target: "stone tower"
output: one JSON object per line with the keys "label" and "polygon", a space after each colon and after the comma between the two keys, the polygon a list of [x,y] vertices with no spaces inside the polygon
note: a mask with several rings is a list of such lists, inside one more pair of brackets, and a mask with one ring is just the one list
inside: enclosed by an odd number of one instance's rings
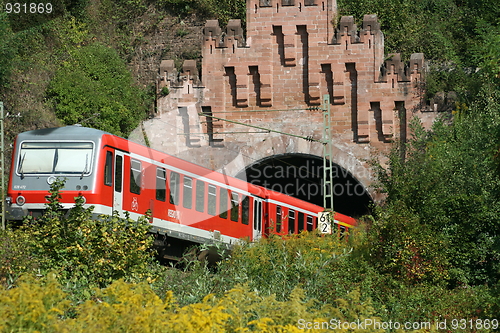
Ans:
{"label": "stone tower", "polygon": [[[374,150],[387,151],[394,140],[406,140],[409,119],[415,115],[428,124],[433,120],[435,112],[423,112],[421,91],[424,69],[424,54],[412,54],[408,62],[403,62],[399,54],[385,55],[383,34],[375,15],[365,15],[359,29],[353,17],[338,17],[335,0],[247,0],[246,34],[239,20],[230,20],[223,32],[218,21],[207,21],[203,31],[201,77],[193,60],[185,62],[181,73],[177,73],[173,60],[165,60],[161,62],[159,87],[167,86],[171,94],[158,100],[159,114],[136,131],[136,139],[146,133],[153,147],[211,169],[235,176],[252,165],[275,156],[297,156],[301,158],[322,158],[323,145],[300,138],[322,139],[323,115],[316,107],[321,106],[324,94],[329,96],[332,121],[333,162],[351,175],[367,190],[372,182],[372,173],[367,162]],[[275,130],[281,133],[261,131],[240,125],[241,123]],[[204,115],[212,115],[226,120],[217,120]]]}
{"label": "stone tower", "polygon": [[[335,0],[250,0],[247,5],[247,32],[244,38],[240,20],[230,20],[224,34],[216,21],[208,21],[204,29],[202,73],[206,91],[203,104],[210,107],[213,114],[222,111],[239,111],[261,109],[305,108],[320,105],[323,94],[328,94],[332,103],[336,132],[351,131],[351,141],[358,143],[386,143],[396,136],[404,137],[406,133],[406,114],[420,103],[418,88],[422,75],[424,60],[422,54],[413,54],[409,64],[404,64],[397,53],[384,58],[384,39],[376,15],[366,15],[363,19],[362,28],[358,29],[352,17],[337,17]],[[279,121],[274,113],[263,114],[271,122]]]}

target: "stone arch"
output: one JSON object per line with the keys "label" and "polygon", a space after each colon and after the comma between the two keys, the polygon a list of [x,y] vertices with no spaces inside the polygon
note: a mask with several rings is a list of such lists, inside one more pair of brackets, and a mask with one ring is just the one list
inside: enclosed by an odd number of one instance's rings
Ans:
{"label": "stone arch", "polygon": [[[275,161],[275,165],[285,166],[291,161],[286,161],[282,165],[282,159],[298,161],[297,167],[301,167],[301,161],[314,161],[314,166],[309,162],[309,165],[302,165],[302,169],[307,168],[315,168],[314,175],[322,178],[323,154],[323,147],[321,143],[307,141],[299,138],[283,135],[272,135],[258,140],[252,139],[240,147],[240,155],[218,171],[257,184],[258,182],[248,171],[259,166],[263,166],[267,163]],[[369,166],[363,161],[355,157],[353,153],[346,148],[334,145],[333,153],[334,175],[334,194],[340,194],[343,190],[346,195],[349,188],[354,195],[355,185],[359,198],[355,200],[361,207],[357,209],[350,207],[346,202],[345,196],[337,195],[335,201],[344,207],[344,213],[351,215],[360,215],[369,213],[369,206],[373,201],[373,194],[370,190],[372,175]],[[300,198],[323,206],[322,200],[317,197],[308,199],[307,195]],[[275,184],[280,184],[280,177],[279,170],[273,170]],[[318,175],[318,168],[321,168],[321,175]],[[275,185],[275,190],[279,190],[279,185]],[[302,187],[301,194],[305,191]],[[288,189],[293,188],[289,184]],[[292,171],[290,166],[288,171]]]}
{"label": "stone arch", "polygon": [[[323,158],[315,155],[298,153],[288,153],[277,155],[267,156],[249,165],[235,176],[248,182],[264,187],[322,206],[324,190],[323,185]],[[370,207],[373,201],[365,186],[354,177],[352,173],[337,164],[333,163],[333,176],[334,210],[352,216],[360,216],[370,212]]]}
{"label": "stone arch", "polygon": [[[248,141],[244,143],[240,143],[238,148],[241,156],[226,164],[223,171],[230,176],[235,176],[248,166],[260,160],[274,155],[293,154],[300,154],[311,155],[322,159],[323,153],[323,144],[316,142],[311,142],[300,138],[284,135],[272,134],[265,137],[248,136]],[[372,172],[366,160],[370,158],[369,151],[358,146],[350,146],[340,143],[334,136],[333,141],[333,163],[347,170],[368,190],[373,180]],[[369,194],[373,197],[373,192]]]}

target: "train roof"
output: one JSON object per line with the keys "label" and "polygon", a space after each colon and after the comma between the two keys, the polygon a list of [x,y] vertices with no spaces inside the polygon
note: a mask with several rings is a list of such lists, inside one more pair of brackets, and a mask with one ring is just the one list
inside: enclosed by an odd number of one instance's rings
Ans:
{"label": "train roof", "polygon": [[95,140],[101,138],[105,134],[111,134],[104,131],[86,127],[79,125],[71,125],[69,126],[53,128],[40,129],[23,132],[18,135],[18,139],[23,140],[39,140],[49,136],[56,135],[58,139],[62,140],[81,139]]}

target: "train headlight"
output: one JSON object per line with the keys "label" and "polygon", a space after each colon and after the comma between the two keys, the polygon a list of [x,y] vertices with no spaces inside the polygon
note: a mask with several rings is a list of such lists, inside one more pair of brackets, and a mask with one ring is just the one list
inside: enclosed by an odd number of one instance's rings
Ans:
{"label": "train headlight", "polygon": [[5,201],[8,206],[11,206],[12,202],[12,197],[9,196],[5,198]]}
{"label": "train headlight", "polygon": [[16,200],[16,204],[20,206],[24,205],[26,201],[25,197],[21,195],[17,197]]}

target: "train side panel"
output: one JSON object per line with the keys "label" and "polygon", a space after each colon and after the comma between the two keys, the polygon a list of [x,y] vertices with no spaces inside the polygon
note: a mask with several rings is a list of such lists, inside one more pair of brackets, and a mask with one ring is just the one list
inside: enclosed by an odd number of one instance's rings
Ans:
{"label": "train side panel", "polygon": [[[255,240],[273,233],[282,235],[299,233],[303,230],[314,230],[317,226],[317,213],[324,210],[319,206],[230,177],[110,134],[101,131],[75,126],[63,128],[32,131],[20,134],[16,142],[11,169],[9,195],[13,202],[11,206],[19,219],[26,214],[41,214],[44,209],[50,181],[59,176],[66,177],[66,185],[62,192],[62,203],[67,210],[74,205],[74,198],[79,195],[85,197],[87,207],[93,205],[95,214],[110,214],[115,211],[124,216],[126,212],[134,219],[149,212],[152,232],[156,234],[163,244],[169,243],[173,246],[183,246],[182,240],[192,244],[219,241],[231,244],[242,238]],[[350,228],[356,224],[355,219],[336,213],[335,218],[338,228]],[[46,155],[55,156],[41,164],[52,164],[52,172],[37,169],[35,158],[42,158]],[[27,201],[20,206],[15,202],[21,196]],[[65,162],[57,164],[59,159]]]}

